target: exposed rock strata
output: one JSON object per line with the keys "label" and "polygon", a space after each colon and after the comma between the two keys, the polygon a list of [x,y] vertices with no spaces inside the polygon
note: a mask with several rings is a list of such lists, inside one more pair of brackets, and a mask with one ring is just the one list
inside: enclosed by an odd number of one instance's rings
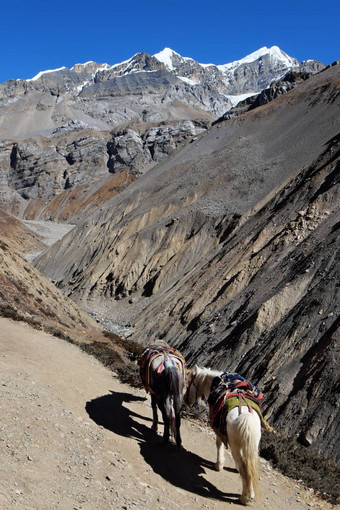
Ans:
{"label": "exposed rock strata", "polygon": [[169,156],[179,145],[192,140],[208,128],[208,123],[186,121],[156,125],[141,123],[134,129],[126,129],[111,133],[106,132],[78,131],[53,138],[39,137],[35,139],[2,142],[0,148],[0,175],[1,183],[0,206],[8,208],[8,203],[13,213],[32,219],[36,218],[55,219],[71,219],[73,209],[78,215],[79,209],[74,203],[65,212],[66,202],[78,201],[82,197],[84,201],[89,200],[89,188],[94,200],[94,207],[98,205],[95,187],[105,187],[108,182],[112,182],[108,173],[124,172],[124,177],[115,180],[113,186],[117,189],[123,182],[128,183],[134,179],[134,175],[142,174],[163,159]]}
{"label": "exposed rock strata", "polygon": [[208,122],[201,122],[185,121],[169,124],[165,123],[148,128],[145,132],[139,133],[132,129],[125,129],[112,133],[112,140],[108,144],[108,148],[109,158],[108,165],[110,172],[116,173],[126,168],[132,173],[137,174],[143,173],[162,160],[168,157],[178,146],[187,141],[194,141],[195,137],[205,131],[208,127]]}

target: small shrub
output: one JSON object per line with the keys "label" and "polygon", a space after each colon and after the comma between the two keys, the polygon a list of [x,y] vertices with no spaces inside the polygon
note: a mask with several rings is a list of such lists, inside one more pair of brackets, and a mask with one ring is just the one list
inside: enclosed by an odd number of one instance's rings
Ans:
{"label": "small shrub", "polygon": [[296,442],[293,438],[284,438],[277,434],[267,431],[263,431],[260,447],[260,452],[261,456],[269,461],[277,469],[285,475],[295,479],[301,479],[306,487],[312,487],[320,496],[334,504],[339,504],[340,487],[339,483],[340,477],[340,467],[329,460],[321,456],[316,452],[305,447]]}
{"label": "small shrub", "polygon": [[111,332],[105,331],[104,334],[105,337],[111,340],[112,344],[123,348],[127,353],[131,359],[136,359],[143,353],[144,347],[134,341],[127,338],[123,338]]}

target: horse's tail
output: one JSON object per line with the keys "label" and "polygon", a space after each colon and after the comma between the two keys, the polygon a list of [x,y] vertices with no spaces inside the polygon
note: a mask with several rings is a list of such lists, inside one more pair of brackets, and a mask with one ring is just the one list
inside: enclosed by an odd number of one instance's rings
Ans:
{"label": "horse's tail", "polygon": [[176,416],[180,412],[182,401],[183,385],[184,383],[183,374],[174,367],[170,366],[165,368],[162,374],[169,390],[169,394],[172,402],[175,414]]}
{"label": "horse's tail", "polygon": [[259,431],[260,432],[258,415],[254,412],[240,414],[236,421],[238,430],[240,451],[241,454],[243,467],[245,471],[245,476],[247,481],[253,488],[256,500],[260,498],[259,479],[259,460],[258,447],[260,438]]}
{"label": "horse's tail", "polygon": [[182,404],[183,390],[184,381],[183,374],[176,369],[178,368],[171,366],[166,368],[165,368],[162,374],[163,376],[169,391],[169,396],[168,394],[170,408],[169,413],[170,428],[172,431],[175,437],[178,448],[181,446],[180,425],[180,413]]}

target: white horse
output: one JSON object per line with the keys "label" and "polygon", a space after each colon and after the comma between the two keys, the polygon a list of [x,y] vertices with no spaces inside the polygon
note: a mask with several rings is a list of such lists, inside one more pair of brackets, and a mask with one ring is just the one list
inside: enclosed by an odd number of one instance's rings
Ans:
{"label": "white horse", "polygon": [[[240,408],[236,407],[227,413],[225,430],[227,434],[223,434],[216,427],[212,427],[216,435],[217,459],[215,466],[216,470],[221,471],[224,465],[224,450],[223,443],[227,448],[229,444],[234,461],[242,479],[243,488],[240,502],[246,506],[253,499],[259,499],[258,468],[259,459],[258,450],[261,434],[261,421],[257,412],[250,412],[246,403]],[[186,401],[191,407],[199,398],[206,400],[210,394],[211,383],[215,377],[220,377],[223,372],[196,366],[188,375],[188,383],[186,395]]]}

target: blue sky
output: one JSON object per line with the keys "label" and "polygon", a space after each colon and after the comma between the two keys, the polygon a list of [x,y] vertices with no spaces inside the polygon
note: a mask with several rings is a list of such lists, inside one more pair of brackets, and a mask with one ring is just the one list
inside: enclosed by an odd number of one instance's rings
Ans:
{"label": "blue sky", "polygon": [[197,0],[193,1],[141,0],[124,0],[118,2],[114,0],[60,0],[52,2],[37,0],[7,1],[2,5],[0,21],[1,64],[0,69],[0,83],[9,79],[30,78],[41,71],[90,61],[112,64],[128,59],[137,52],[157,53],[167,46],[184,56],[193,58],[201,63],[222,64],[238,60],[264,46],[277,46],[300,61],[313,58],[329,64],[340,58],[340,40],[339,36],[340,2],[333,0],[323,2],[319,0],[287,0],[283,2],[263,2],[247,0]]}

